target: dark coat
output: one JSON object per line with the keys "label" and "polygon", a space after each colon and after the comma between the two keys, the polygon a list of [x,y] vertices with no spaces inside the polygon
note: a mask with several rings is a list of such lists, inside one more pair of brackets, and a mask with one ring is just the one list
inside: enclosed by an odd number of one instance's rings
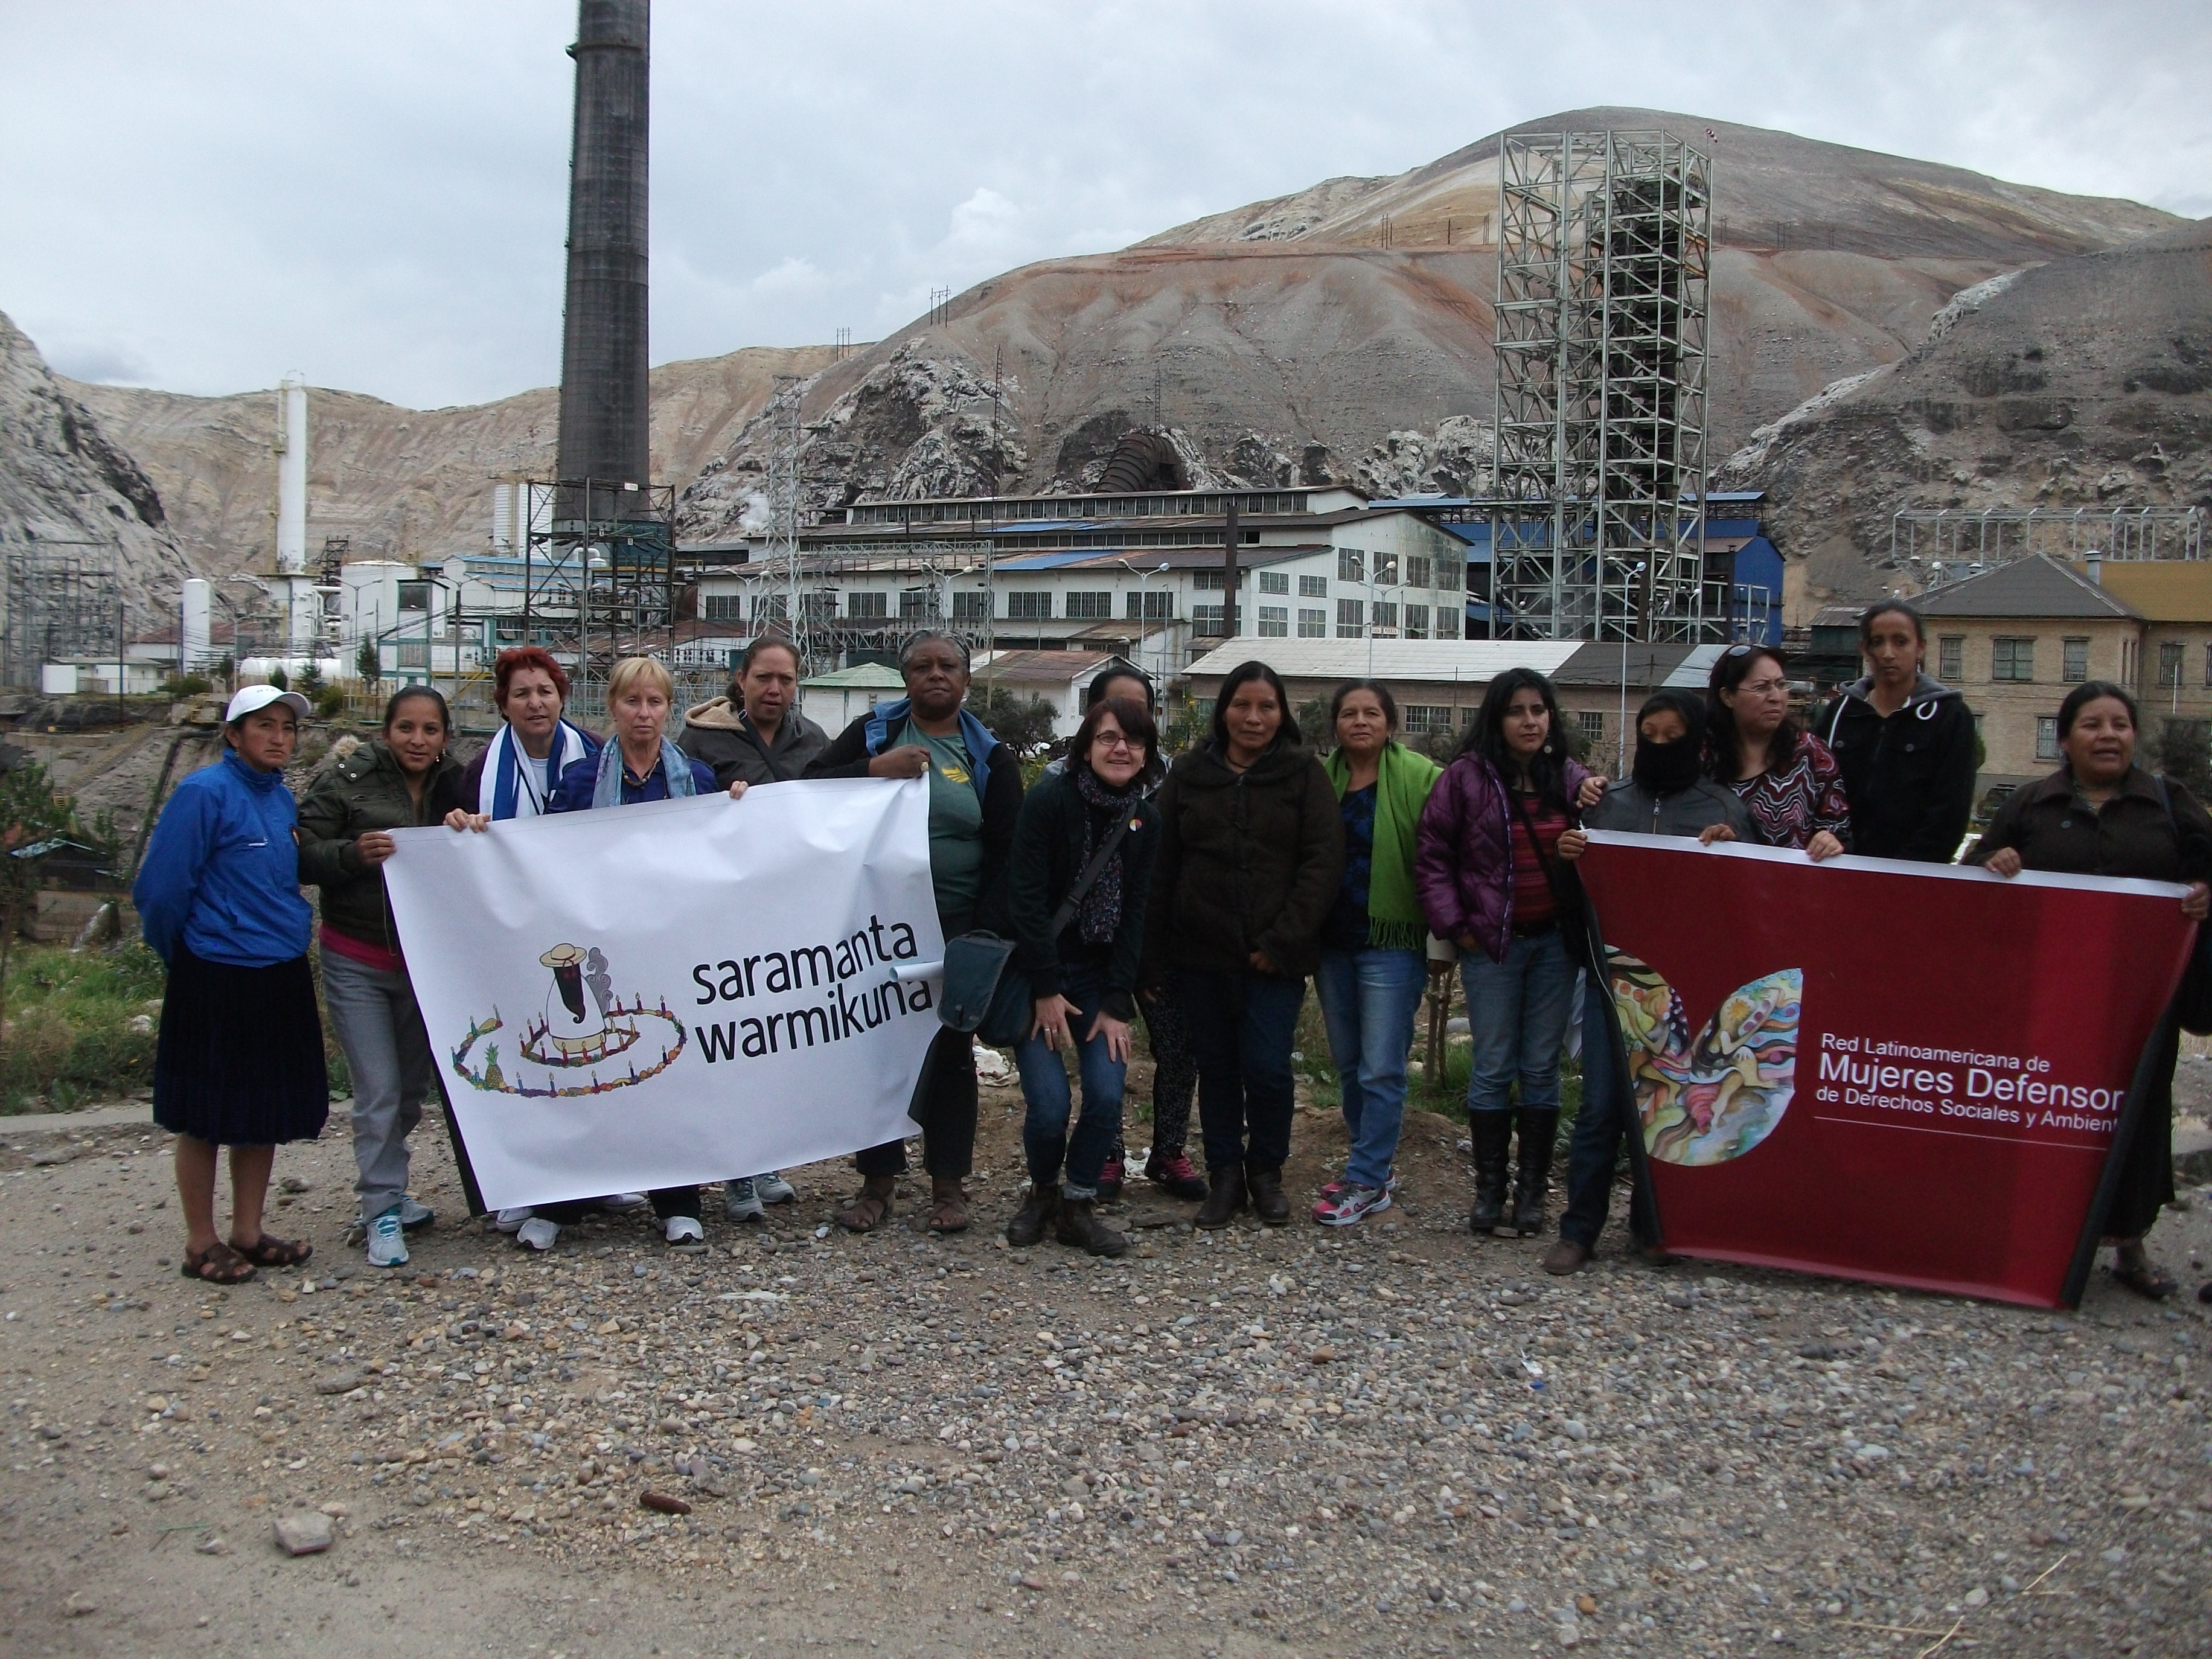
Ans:
{"label": "dark coat", "polygon": [[1713,824],[1725,823],[1741,842],[1756,840],[1749,811],[1730,788],[1702,777],[1684,789],[1657,796],[1632,779],[1612,781],[1600,801],[1583,816],[1584,829],[1654,836],[1694,837]]}
{"label": "dark coat", "polygon": [[382,869],[362,864],[356,842],[365,833],[437,823],[460,802],[461,766],[447,757],[434,765],[419,809],[410,795],[398,762],[381,740],[369,740],[342,757],[327,763],[313,778],[298,808],[299,878],[302,884],[320,886],[323,922],[337,933],[395,951],[401,948],[386,896]]}
{"label": "dark coat", "polygon": [[1858,855],[1947,864],[1954,860],[1971,817],[1977,767],[1974,719],[1961,694],[1923,674],[1905,704],[1885,719],[1866,699],[1870,678],[1845,688],[1816,720],[1814,730],[1832,750],[1842,771],[1850,806],[1852,851]]}
{"label": "dark coat", "polygon": [[1241,973],[1250,971],[1249,955],[1262,951],[1285,977],[1304,977],[1320,964],[1320,931],[1336,896],[1346,858],[1342,820],[1334,789],[1319,760],[1305,749],[1285,744],[1240,775],[1209,746],[1180,758],[1155,799],[1163,819],[1163,836],[1149,908],[1145,980],[1158,983],[1170,969]]}
{"label": "dark coat", "polygon": [[1124,836],[1116,855],[1121,867],[1121,923],[1110,945],[1102,947],[1083,942],[1073,921],[1057,937],[1048,936],[1052,920],[1082,872],[1085,830],[1092,810],[1066,775],[1044,776],[1024,799],[1011,852],[1004,908],[1018,943],[1017,963],[1028,975],[1034,1000],[1062,994],[1067,965],[1085,959],[1102,967],[1104,981],[1103,1011],[1125,1022],[1134,1017],[1146,912],[1161,838],[1161,815],[1152,801],[1140,799],[1128,816],[1136,826]]}
{"label": "dark coat", "polygon": [[[1513,928],[1510,823],[1514,808],[1507,787],[1492,763],[1480,753],[1468,753],[1450,763],[1432,790],[1421,816],[1417,842],[1414,883],[1431,929],[1439,937],[1454,942],[1471,933],[1493,961],[1503,961]],[[1565,796],[1573,802],[1589,773],[1570,758],[1563,765]]]}
{"label": "dark coat", "polygon": [[741,776],[750,786],[799,779],[828,747],[830,739],[823,729],[793,709],[787,710],[772,744],[764,744],[744,709],[727,697],[717,697],[687,710],[684,730],[677,743],[686,753],[712,767],[718,786],[726,790]]}
{"label": "dark coat", "polygon": [[[1022,804],[1024,787],[1019,763],[1010,749],[977,726],[989,739],[982,765],[982,836],[984,855],[980,875],[978,915],[995,914],[1005,900],[997,889],[1004,876]],[[866,777],[870,760],[884,747],[904,718],[904,704],[900,702],[855,718],[810,765],[805,775],[810,778]],[[967,731],[973,716],[964,716],[963,725],[972,753],[979,744]],[[887,721],[883,718],[888,708],[900,710],[897,717]]]}
{"label": "dark coat", "polygon": [[[2185,788],[2134,767],[2123,781],[2119,793],[2100,809],[2093,809],[2074,797],[2070,772],[2063,769],[2009,795],[1969,857],[1980,865],[2002,848],[2016,848],[2026,869],[2057,873],[2187,882],[2212,879],[2212,817]],[[2140,1238],[2172,1199],[2172,1079],[2179,1045],[2173,1028],[2162,1024],[2154,1041],[2163,1045],[2153,1066],[2152,1094],[2122,1169],[2118,1192],[2104,1226],[2108,1237]]]}

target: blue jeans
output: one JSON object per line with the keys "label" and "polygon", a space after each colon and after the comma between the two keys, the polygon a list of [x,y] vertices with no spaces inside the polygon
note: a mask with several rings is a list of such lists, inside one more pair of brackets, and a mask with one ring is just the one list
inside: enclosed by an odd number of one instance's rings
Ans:
{"label": "blue jeans", "polygon": [[1199,1078],[1199,1101],[1206,1165],[1213,1170],[1234,1166],[1279,1171],[1289,1154],[1295,1098],[1291,1055],[1304,981],[1246,972],[1187,971],[1181,975],[1181,999]]}
{"label": "blue jeans", "polygon": [[1353,1185],[1379,1189],[1387,1184],[1401,1131],[1407,1092],[1407,1061],[1427,972],[1424,953],[1405,949],[1366,949],[1357,951],[1324,951],[1315,982],[1338,1076],[1348,1141],[1346,1179]]}
{"label": "blue jeans", "polygon": [[1119,1142],[1122,1120],[1125,1062],[1109,1058],[1107,1036],[1085,1037],[1103,1006],[1103,978],[1095,968],[1079,966],[1067,969],[1060,994],[1077,1006],[1067,1020],[1082,1084],[1082,1113],[1071,1141],[1067,1130],[1073,1106],[1068,1074],[1060,1052],[1048,1046],[1042,1035],[1030,1036],[1016,1046],[1014,1055],[1026,1106],[1024,1140],[1030,1175],[1036,1188],[1042,1191],[1063,1176],[1063,1196],[1074,1200],[1096,1198],[1104,1159]]}
{"label": "blue jeans", "polygon": [[1485,951],[1463,951],[1461,959],[1473,1045],[1467,1105],[1470,1112],[1508,1110],[1513,1084],[1519,1079],[1519,1106],[1525,1110],[1558,1111],[1561,1104],[1560,1054],[1569,1021],[1576,968],[1561,934],[1555,931],[1510,937],[1504,962],[1492,962]]}
{"label": "blue jeans", "polygon": [[[1568,1204],[1560,1223],[1560,1237],[1594,1250],[1607,1217],[1612,1179],[1623,1133],[1639,1133],[1631,1104],[1622,1097],[1605,1001],[1609,994],[1601,974],[1592,973],[1584,994],[1582,1103],[1571,1137],[1567,1169]],[[1656,1237],[1646,1214],[1641,1190],[1632,1189],[1632,1229],[1641,1237]]]}

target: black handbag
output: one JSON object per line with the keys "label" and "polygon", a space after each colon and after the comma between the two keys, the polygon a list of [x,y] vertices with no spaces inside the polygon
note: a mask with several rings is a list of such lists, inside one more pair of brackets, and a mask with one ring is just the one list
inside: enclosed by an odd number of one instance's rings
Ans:
{"label": "black handbag", "polygon": [[[1029,975],[1011,961],[1018,942],[988,930],[973,930],[946,942],[940,1020],[947,1027],[974,1035],[992,1047],[1011,1047],[1027,1038],[1035,1018]],[[1056,941],[1135,822],[1133,817],[1121,817],[1052,917],[1048,938]]]}

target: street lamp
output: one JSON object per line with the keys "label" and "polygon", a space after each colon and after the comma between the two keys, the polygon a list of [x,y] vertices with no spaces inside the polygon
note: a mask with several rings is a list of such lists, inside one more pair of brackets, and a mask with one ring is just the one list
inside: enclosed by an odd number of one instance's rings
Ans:
{"label": "street lamp", "polygon": [[[1139,571],[1130,565],[1127,558],[1116,558],[1115,562],[1139,580],[1139,631],[1137,643],[1139,668],[1142,668],[1145,647],[1149,636],[1148,624],[1150,620],[1146,602],[1149,577],[1153,574],[1167,575],[1172,567],[1164,561],[1152,571]],[[1165,654],[1163,651],[1159,678],[1165,678]]]}
{"label": "street lamp", "polygon": [[[1616,738],[1616,778],[1626,775],[1626,714],[1628,667],[1628,647],[1633,618],[1632,603],[1625,603],[1622,621],[1621,660],[1619,713]],[[1641,577],[1648,568],[1646,562],[1639,561],[1629,569],[1631,579]]]}
{"label": "street lamp", "polygon": [[[1368,586],[1369,594],[1369,613],[1365,630],[1368,641],[1367,678],[1374,678],[1375,608],[1377,603],[1376,595],[1385,593],[1400,596],[1405,589],[1401,584],[1380,585],[1370,582]],[[1395,637],[1404,638],[1403,623],[1393,623],[1395,631]],[[1395,616],[1402,605],[1393,611]]]}

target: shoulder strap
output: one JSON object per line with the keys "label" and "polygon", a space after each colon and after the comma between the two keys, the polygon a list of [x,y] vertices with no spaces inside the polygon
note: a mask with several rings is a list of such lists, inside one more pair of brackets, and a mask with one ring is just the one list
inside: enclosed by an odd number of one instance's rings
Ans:
{"label": "shoulder strap", "polygon": [[1115,827],[1086,866],[1054,915],[1048,936],[1055,941],[1073,920],[1078,907],[1101,875],[1133,824],[1136,809],[1133,804],[1128,813],[1117,815]]}

